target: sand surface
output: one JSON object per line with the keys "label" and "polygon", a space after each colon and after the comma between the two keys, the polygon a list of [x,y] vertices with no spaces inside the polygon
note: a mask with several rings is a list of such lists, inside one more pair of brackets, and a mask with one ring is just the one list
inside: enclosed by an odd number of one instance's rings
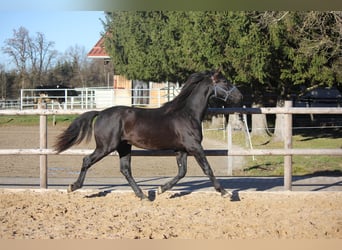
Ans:
{"label": "sand surface", "polygon": [[196,192],[188,194],[168,193],[159,196],[153,201],[141,201],[131,192],[115,192],[107,193],[96,191],[80,191],[69,194],[58,190],[40,191],[1,189],[0,194],[0,239],[152,239],[169,239],[173,238],[184,239],[323,239],[342,239],[342,192],[239,192],[239,201],[231,201],[214,192]]}

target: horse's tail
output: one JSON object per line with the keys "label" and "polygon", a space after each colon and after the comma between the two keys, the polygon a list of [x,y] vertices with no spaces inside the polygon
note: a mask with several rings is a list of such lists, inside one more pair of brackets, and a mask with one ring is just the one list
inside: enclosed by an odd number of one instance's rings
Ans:
{"label": "horse's tail", "polygon": [[67,149],[76,144],[78,144],[86,138],[87,143],[90,139],[92,134],[93,121],[95,118],[99,113],[99,111],[90,111],[83,114],[76,118],[64,132],[57,137],[57,141],[54,145],[54,149],[59,153],[66,150]]}

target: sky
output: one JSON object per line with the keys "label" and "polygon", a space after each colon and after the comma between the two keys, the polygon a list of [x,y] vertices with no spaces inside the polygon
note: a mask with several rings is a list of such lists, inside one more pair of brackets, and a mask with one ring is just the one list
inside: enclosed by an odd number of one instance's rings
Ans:
{"label": "sky", "polygon": [[9,58],[1,49],[1,48],[5,46],[5,40],[13,37],[13,30],[16,29],[17,31],[20,26],[26,28],[31,36],[35,36],[38,31],[44,34],[47,41],[51,41],[55,42],[54,49],[63,54],[69,47],[77,45],[83,46],[88,53],[100,38],[104,30],[101,20],[104,20],[105,15],[103,11],[70,11],[42,10],[38,11],[34,10],[26,10],[22,11],[18,10],[0,10],[0,64],[4,64],[7,69],[13,67],[13,65],[9,64]]}

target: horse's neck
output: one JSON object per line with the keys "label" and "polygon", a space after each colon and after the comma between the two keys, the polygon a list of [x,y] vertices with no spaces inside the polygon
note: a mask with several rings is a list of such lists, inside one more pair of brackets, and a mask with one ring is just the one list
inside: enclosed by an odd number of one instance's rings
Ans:
{"label": "horse's neck", "polygon": [[187,112],[194,118],[199,122],[201,122],[202,121],[204,116],[207,109],[209,99],[210,95],[210,89],[208,86],[204,85],[205,86],[198,86],[192,93],[188,98],[186,105],[186,112]]}

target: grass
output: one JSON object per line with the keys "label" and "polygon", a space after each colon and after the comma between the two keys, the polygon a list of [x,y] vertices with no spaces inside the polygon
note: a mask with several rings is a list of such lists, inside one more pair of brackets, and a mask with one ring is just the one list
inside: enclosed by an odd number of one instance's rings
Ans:
{"label": "grass", "polygon": [[[319,155],[317,156],[293,156],[293,175],[342,175],[342,156],[335,156]],[[254,156],[254,160],[252,156],[245,156],[246,163],[242,168],[234,170],[233,174],[237,176],[282,176],[284,172],[283,162],[285,157],[281,156]],[[293,148],[309,148],[313,149],[326,148],[334,149],[335,148],[342,148],[342,131],[331,131],[328,133],[325,131],[316,131],[312,130],[304,133],[298,133],[293,136]],[[283,142],[274,142],[271,137],[266,137],[254,136],[251,138],[254,149],[268,149],[283,148]],[[235,131],[233,137],[233,144],[243,148],[249,148],[249,146],[246,142],[246,137],[244,133]],[[225,141],[226,139],[222,137],[222,131],[205,131],[204,135],[214,139]]]}
{"label": "grass", "polygon": [[[26,115],[24,116],[0,116],[0,126],[32,126],[39,125],[39,116],[35,115]],[[76,115],[57,115],[55,117],[51,116],[48,116],[48,124],[53,124],[53,120],[55,119],[56,124],[68,124],[78,116]]]}

